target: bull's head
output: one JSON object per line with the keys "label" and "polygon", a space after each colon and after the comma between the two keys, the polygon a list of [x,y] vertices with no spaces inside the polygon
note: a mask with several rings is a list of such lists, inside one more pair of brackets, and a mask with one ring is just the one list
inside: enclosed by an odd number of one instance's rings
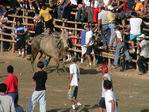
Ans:
{"label": "bull's head", "polygon": [[64,29],[63,29],[61,34],[61,38],[63,42],[64,48],[66,50],[68,50],[69,47],[68,42],[68,38],[69,40],[68,36],[68,32]]}

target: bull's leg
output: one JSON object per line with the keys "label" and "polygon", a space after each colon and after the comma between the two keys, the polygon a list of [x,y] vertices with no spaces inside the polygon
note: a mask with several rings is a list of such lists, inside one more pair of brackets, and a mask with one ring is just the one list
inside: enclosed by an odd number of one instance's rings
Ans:
{"label": "bull's leg", "polygon": [[37,54],[38,56],[38,51],[32,51],[31,61],[33,72],[34,70],[34,64]]}

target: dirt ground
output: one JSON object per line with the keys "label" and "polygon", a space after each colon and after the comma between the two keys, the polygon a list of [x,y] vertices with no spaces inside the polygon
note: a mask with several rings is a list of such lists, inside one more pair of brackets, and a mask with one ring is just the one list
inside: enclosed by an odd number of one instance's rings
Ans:
{"label": "dirt ground", "polygon": [[[142,76],[137,75],[137,73],[135,69],[128,70],[124,72],[119,72],[119,70],[110,69],[110,73],[112,74],[114,87],[114,91],[116,95],[119,100],[119,108],[121,112],[149,112],[149,74]],[[26,111],[29,100],[29,99],[34,89],[34,84],[32,80],[32,76],[33,74],[30,62],[25,59],[18,57],[17,57],[13,54],[7,53],[3,53],[5,54],[0,54],[0,80],[1,82],[4,78],[6,73],[6,69],[7,65],[12,64],[15,68],[15,73],[17,76],[19,80],[19,103]],[[70,103],[67,98],[68,85],[68,81],[67,77],[68,73],[63,73],[65,72],[59,73],[59,74],[54,71],[54,64],[51,62],[47,70],[48,74],[48,78],[46,86],[47,88],[47,112],[70,112],[70,107],[71,107]],[[84,106],[85,107],[80,110],[80,112],[96,112],[97,108],[96,104],[97,104],[99,99],[101,95],[101,80],[100,76],[96,70],[94,67],[94,69],[90,69],[86,67],[81,67],[81,74],[79,92],[79,96],[78,96],[80,101]],[[39,108],[38,104],[34,112],[38,112]]]}

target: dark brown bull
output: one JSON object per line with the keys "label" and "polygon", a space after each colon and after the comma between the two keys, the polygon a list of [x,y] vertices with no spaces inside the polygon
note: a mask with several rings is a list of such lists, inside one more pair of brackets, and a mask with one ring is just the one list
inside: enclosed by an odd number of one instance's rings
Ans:
{"label": "dark brown bull", "polygon": [[[56,69],[58,73],[58,69],[60,64],[60,60],[63,59],[64,53],[68,47],[67,41],[68,35],[69,34],[65,31],[62,31],[60,35],[60,33],[58,34],[54,33],[50,35],[46,35],[45,37],[45,35],[41,38],[39,37],[43,35],[44,34],[38,35],[40,36],[34,38],[32,42],[32,53],[31,62],[33,69],[34,67],[34,62],[39,52],[42,54],[40,55],[44,54],[49,57],[49,61],[52,57],[54,59],[57,65],[56,68]],[[62,63],[63,65],[63,69],[64,67],[64,63]]]}

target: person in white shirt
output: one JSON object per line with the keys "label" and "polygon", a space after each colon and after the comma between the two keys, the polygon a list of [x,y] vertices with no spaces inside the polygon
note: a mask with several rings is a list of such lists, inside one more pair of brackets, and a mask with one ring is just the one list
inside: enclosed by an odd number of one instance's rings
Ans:
{"label": "person in white shirt", "polygon": [[147,58],[149,58],[149,40],[147,40],[145,39],[145,35],[143,34],[139,37],[141,38],[137,41],[139,41],[138,45],[138,49],[140,49],[141,50],[139,58],[137,62],[140,74],[139,72],[139,76],[140,75],[147,73],[148,69]]}
{"label": "person in white shirt", "polygon": [[106,90],[104,88],[103,83],[104,85],[104,80],[108,80],[112,81],[112,77],[111,76],[108,72],[108,68],[107,63],[106,65],[103,61],[103,65],[102,63],[99,67],[99,72],[101,73],[102,79],[102,92],[100,100],[98,105],[99,107],[99,111],[102,112],[106,112],[105,98],[105,94]]}
{"label": "person in white shirt", "polygon": [[87,28],[86,33],[86,38],[85,42],[86,40],[86,45],[87,49],[86,54],[89,62],[89,66],[93,65],[92,64],[91,56],[94,57],[93,54],[94,54],[93,47],[94,42],[93,39],[93,33],[90,27],[91,26],[87,26],[86,30]]}
{"label": "person in white shirt", "polygon": [[106,8],[110,3],[110,0],[103,0],[103,3]]}
{"label": "person in white shirt", "polygon": [[6,95],[7,85],[3,83],[1,83],[0,86],[0,112],[16,112],[13,100],[11,96]]}
{"label": "person in white shirt", "polygon": [[108,80],[105,80],[104,83],[104,89],[106,90],[105,95],[105,100],[106,108],[106,112],[118,112],[118,106],[114,93],[112,89],[112,82]]}
{"label": "person in white shirt", "polygon": [[134,45],[136,43],[137,37],[138,39],[141,33],[141,29],[142,19],[137,17],[137,14],[136,13],[132,13],[132,17],[130,19],[130,41],[129,42],[133,51],[134,52],[135,52]]}
{"label": "person in white shirt", "polygon": [[75,111],[76,106],[81,106],[81,104],[77,99],[78,90],[80,75],[80,70],[78,64],[77,66],[77,61],[76,57],[73,57],[72,59],[72,63],[69,67],[70,74],[69,77],[69,86],[68,97],[72,104],[72,109],[74,109]]}

